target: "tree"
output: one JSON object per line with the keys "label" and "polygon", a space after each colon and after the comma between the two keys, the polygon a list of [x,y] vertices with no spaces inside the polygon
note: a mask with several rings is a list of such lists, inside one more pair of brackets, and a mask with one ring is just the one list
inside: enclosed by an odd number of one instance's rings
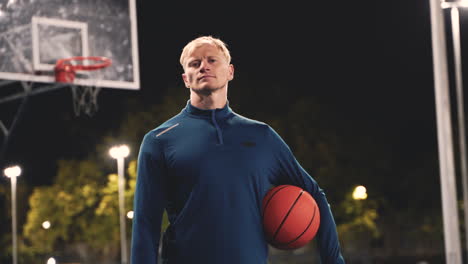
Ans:
{"label": "tree", "polygon": [[381,233],[376,221],[378,217],[378,203],[373,199],[354,199],[352,194],[353,190],[352,190],[348,192],[347,191],[345,199],[340,204],[337,213],[341,217],[341,222],[337,227],[341,240],[348,251],[357,251],[360,249],[368,248],[372,240],[380,237]]}
{"label": "tree", "polygon": [[[117,207],[115,199],[114,203],[105,203],[113,194],[113,185],[117,184],[113,180],[113,175],[105,176],[96,162],[88,160],[82,161],[67,161],[63,160],[59,162],[58,174],[53,185],[44,187],[36,187],[30,198],[30,208],[24,228],[24,236],[27,241],[26,247],[37,254],[42,254],[64,250],[64,244],[73,245],[85,243],[91,255],[116,255],[119,244],[118,214],[114,216],[112,208]],[[51,223],[51,227],[46,230],[41,225],[46,220]],[[130,172],[130,183],[134,180],[135,172]]]}

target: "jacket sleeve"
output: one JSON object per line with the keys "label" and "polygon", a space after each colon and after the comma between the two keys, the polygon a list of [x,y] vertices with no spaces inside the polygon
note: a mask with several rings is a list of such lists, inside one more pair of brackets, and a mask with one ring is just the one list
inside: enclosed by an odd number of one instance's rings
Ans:
{"label": "jacket sleeve", "polygon": [[326,264],[340,264],[345,263],[342,256],[335,222],[328,202],[324,192],[317,183],[302,167],[296,159],[289,147],[279,135],[269,126],[267,138],[272,148],[275,161],[275,167],[277,171],[274,181],[275,185],[288,184],[300,187],[309,192],[316,201],[319,207],[320,213],[320,226],[316,237],[318,247],[320,254],[321,263]]}
{"label": "jacket sleeve", "polygon": [[153,133],[149,132],[143,139],[138,157],[137,178],[134,200],[134,213],[131,249],[131,264],[157,264],[161,229],[162,215],[166,205],[165,170],[163,153],[159,143]]}

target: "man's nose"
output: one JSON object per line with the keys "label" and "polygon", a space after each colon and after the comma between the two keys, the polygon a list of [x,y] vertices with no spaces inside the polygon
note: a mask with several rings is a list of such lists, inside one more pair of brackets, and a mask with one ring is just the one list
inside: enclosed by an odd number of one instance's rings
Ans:
{"label": "man's nose", "polygon": [[205,60],[203,60],[201,61],[200,70],[203,72],[209,71],[210,70],[209,63]]}

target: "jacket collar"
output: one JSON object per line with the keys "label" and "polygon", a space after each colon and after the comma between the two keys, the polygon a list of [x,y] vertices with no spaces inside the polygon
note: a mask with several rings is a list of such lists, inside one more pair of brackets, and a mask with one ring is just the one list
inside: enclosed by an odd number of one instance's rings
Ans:
{"label": "jacket collar", "polygon": [[195,107],[191,103],[189,99],[186,106],[183,111],[184,111],[188,114],[193,116],[205,118],[212,118],[214,114],[216,119],[223,119],[227,117],[232,113],[233,113],[232,109],[229,106],[229,101],[227,101],[226,105],[222,108],[210,109],[206,110]]}

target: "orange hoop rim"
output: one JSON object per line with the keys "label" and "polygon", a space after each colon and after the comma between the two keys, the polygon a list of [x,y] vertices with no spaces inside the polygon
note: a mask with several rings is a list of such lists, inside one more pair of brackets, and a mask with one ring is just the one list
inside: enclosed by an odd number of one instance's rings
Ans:
{"label": "orange hoop rim", "polygon": [[[111,59],[105,57],[93,56],[75,56],[77,57],[73,57],[65,59],[61,59],[57,61],[56,66],[57,68],[61,68],[65,67],[65,65],[69,66],[74,70],[90,71],[104,68],[110,66],[112,63]],[[102,62],[91,65],[73,65],[72,66],[71,61],[84,61],[87,60],[98,62]]]}

